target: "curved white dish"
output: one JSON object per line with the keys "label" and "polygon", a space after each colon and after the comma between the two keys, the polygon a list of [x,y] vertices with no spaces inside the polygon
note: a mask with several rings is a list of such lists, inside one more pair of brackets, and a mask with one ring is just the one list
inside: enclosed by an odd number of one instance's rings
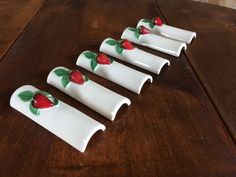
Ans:
{"label": "curved white dish", "polygon": [[114,92],[96,83],[89,79],[82,84],[78,84],[72,81],[71,80],[67,87],[64,87],[62,83],[62,75],[61,77],[56,74],[56,71],[60,71],[60,70],[68,72],[66,73],[71,73],[72,71],[64,67],[55,67],[49,74],[47,80],[47,82],[80,102],[112,121],[114,120],[117,113],[121,106],[124,104],[130,105],[131,103],[129,99]]}
{"label": "curved white dish", "polygon": [[[94,69],[91,68],[92,63],[91,59],[86,58],[85,53],[86,53],[90,52],[96,59],[97,55],[97,54],[93,52],[89,51],[84,51],[84,52],[80,54],[78,58],[76,63],[77,65],[94,73],[117,84],[138,94],[141,92],[141,89],[144,84],[147,80],[152,83],[152,76],[143,73],[126,66],[115,61],[108,65],[101,64],[97,64],[96,68]],[[108,59],[112,60],[111,58]]]}
{"label": "curved white dish", "polygon": [[133,28],[127,27],[122,34],[121,38],[123,39],[127,39],[134,43],[149,47],[150,48],[157,50],[170,55],[178,57],[183,49],[187,50],[187,45],[183,42],[178,41],[167,38],[159,35],[150,33],[151,34],[138,34],[140,35],[138,38],[132,30],[138,30],[137,28]]}
{"label": "curved white dish", "polygon": [[[99,130],[105,130],[105,126],[102,124],[84,114],[72,107],[60,101],[53,97],[51,99],[57,100],[57,105],[53,106],[54,107],[38,109],[38,114],[35,113],[35,108],[32,108],[32,103],[31,105],[32,99],[28,96],[31,94],[27,94],[23,91],[28,91],[34,94],[40,90],[30,85],[26,85],[17,89],[12,95],[10,101],[10,106],[28,117],[35,122],[62,139],[72,146],[79,150],[79,151],[84,152],[89,141],[93,134]],[[19,94],[23,95],[24,102],[19,96]],[[24,94],[21,93],[24,92]]]}
{"label": "curved white dish", "polygon": [[[134,48],[130,50],[122,48],[121,45],[122,41],[117,41],[111,38],[106,38],[102,43],[99,50],[104,53],[105,53],[111,56],[139,67],[154,73],[157,74],[159,74],[161,70],[164,65],[170,65],[170,63],[169,61],[165,59],[154,55],[139,49],[135,47]],[[109,41],[113,41],[113,43],[114,45],[109,44]],[[121,49],[119,49],[117,51],[117,47]]]}
{"label": "curved white dish", "polygon": [[144,26],[150,30],[151,30],[152,33],[156,34],[160,34],[166,37],[177,40],[182,41],[188,44],[190,44],[194,37],[195,39],[196,37],[196,32],[186,30],[178,28],[164,24],[160,25],[162,26],[155,25],[154,24],[153,29],[148,22],[144,22],[149,20],[146,19],[142,19],[138,22],[137,27]]}

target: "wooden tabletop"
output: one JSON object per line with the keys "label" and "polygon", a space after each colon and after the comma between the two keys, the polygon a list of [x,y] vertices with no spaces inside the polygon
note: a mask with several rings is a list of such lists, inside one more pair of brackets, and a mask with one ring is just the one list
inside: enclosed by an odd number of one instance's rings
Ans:
{"label": "wooden tabletop", "polygon": [[[130,1],[100,0],[69,0],[65,1],[53,0],[0,0],[0,177],[44,177],[48,176],[91,177],[181,177],[185,176],[198,177],[231,177],[236,176],[236,33],[236,11],[228,8],[191,1],[183,0],[134,0]],[[70,68],[76,68],[75,63],[78,55],[85,50],[97,51],[102,41],[107,37],[119,39],[123,30],[128,26],[135,26],[140,18],[151,18],[159,15],[167,24],[197,32],[197,38],[179,58],[169,56],[156,51],[141,47],[147,51],[170,60],[171,65],[158,75],[152,75],[155,81],[151,84],[146,84],[140,95],[134,93],[100,77],[79,68],[93,80],[120,94],[130,98],[132,106],[122,108],[113,122],[107,120],[95,112],[49,85],[45,83],[47,76],[51,69],[57,66],[64,66]],[[14,90],[25,84],[30,84],[49,92],[58,98],[106,125],[106,131],[96,133],[89,143],[87,149],[83,154],[52,134],[9,106],[9,99]],[[133,68],[151,74],[134,66],[128,65]]]}

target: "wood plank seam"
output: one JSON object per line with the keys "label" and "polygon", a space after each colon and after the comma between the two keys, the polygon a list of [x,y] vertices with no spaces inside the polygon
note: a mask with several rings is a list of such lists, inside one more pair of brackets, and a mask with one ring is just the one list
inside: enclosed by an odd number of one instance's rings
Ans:
{"label": "wood plank seam", "polygon": [[221,120],[224,125],[224,127],[233,141],[234,143],[235,145],[236,143],[236,141],[234,137],[226,123],[223,118],[220,112],[220,111],[214,101],[212,97],[205,86],[201,80],[200,76],[198,75],[196,70],[195,70],[188,57],[186,53],[184,51],[184,55],[186,56],[186,59],[195,75],[198,81],[200,82],[201,86],[205,92],[211,103],[215,110],[218,115],[219,119]]}
{"label": "wood plank seam", "polygon": [[[201,80],[200,76],[197,73],[197,72],[189,59],[185,51],[183,51],[186,58],[187,63],[188,63],[197,79],[203,89],[210,101],[210,102],[215,110],[219,118],[223,124],[226,131],[234,143],[235,144],[236,144],[236,140],[230,130],[223,118],[220,112],[220,111],[214,101],[207,89]],[[167,24],[168,24],[168,20],[167,19],[157,2],[157,0],[153,0],[155,4],[158,11],[160,11],[161,14]]]}
{"label": "wood plank seam", "polygon": [[15,43],[23,33],[25,30],[30,24],[34,18],[38,13],[44,4],[46,2],[44,1],[35,13],[36,14],[32,15],[32,17],[25,26],[15,39],[11,44],[7,50],[6,50],[2,56],[1,58],[0,56],[0,64],[2,62],[7,54]]}

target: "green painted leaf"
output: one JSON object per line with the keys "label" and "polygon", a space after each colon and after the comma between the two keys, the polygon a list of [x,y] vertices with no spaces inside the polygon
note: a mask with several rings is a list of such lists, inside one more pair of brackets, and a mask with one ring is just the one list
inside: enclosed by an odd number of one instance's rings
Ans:
{"label": "green painted leaf", "polygon": [[111,58],[109,58],[111,63],[113,63],[114,59],[110,57]]}
{"label": "green painted leaf", "polygon": [[18,95],[22,101],[26,101],[24,102],[31,101],[33,99],[34,93],[31,91],[24,91],[22,92]]}
{"label": "green painted leaf", "polygon": [[65,74],[67,75],[63,75],[62,80],[62,84],[64,87],[65,88],[66,88],[70,81],[69,78],[69,74]]}
{"label": "green painted leaf", "polygon": [[137,39],[139,39],[140,35],[140,34],[137,30],[134,34]]}
{"label": "green painted leaf", "polygon": [[92,58],[90,65],[93,71],[94,71],[97,65],[97,62],[95,57],[93,60]]}
{"label": "green painted leaf", "polygon": [[153,28],[154,28],[155,25],[154,24],[152,20],[149,24],[150,27]]}
{"label": "green painted leaf", "polygon": [[107,40],[106,43],[112,46],[119,44],[119,42],[115,40],[111,39],[109,40]]}
{"label": "green painted leaf", "polygon": [[59,104],[59,100],[55,98],[54,99],[53,101],[54,105],[55,106]]}
{"label": "green painted leaf", "polygon": [[37,116],[40,114],[39,110],[38,109],[33,107],[31,103],[30,103],[29,107],[32,114],[33,114]]}
{"label": "green painted leaf", "polygon": [[54,72],[56,75],[60,77],[68,73],[68,71],[64,69],[56,69]]}
{"label": "green painted leaf", "polygon": [[116,48],[117,53],[121,55],[122,55],[122,53],[124,49],[119,46],[121,45],[117,45]]}
{"label": "green painted leaf", "polygon": [[147,19],[143,19],[142,22],[146,23],[150,23],[152,20]]}
{"label": "green painted leaf", "polygon": [[96,53],[88,51],[87,51],[83,53],[85,57],[89,59],[93,59],[96,58]]}
{"label": "green painted leaf", "polygon": [[139,30],[140,29],[134,28],[129,27],[128,29],[131,31],[133,31],[136,38],[139,39],[140,35]]}
{"label": "green painted leaf", "polygon": [[89,79],[87,75],[84,75],[84,80],[86,81],[90,80]]}
{"label": "green painted leaf", "polygon": [[137,30],[137,28],[128,27],[130,28],[127,28],[131,31],[136,32]]}

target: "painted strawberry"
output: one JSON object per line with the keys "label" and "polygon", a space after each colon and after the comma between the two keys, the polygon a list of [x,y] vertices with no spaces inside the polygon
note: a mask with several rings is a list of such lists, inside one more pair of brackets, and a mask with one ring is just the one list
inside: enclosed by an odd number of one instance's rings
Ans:
{"label": "painted strawberry", "polygon": [[130,41],[126,39],[124,39],[121,43],[121,47],[125,49],[130,50],[134,49],[134,47]]}
{"label": "painted strawberry", "polygon": [[137,29],[139,29],[139,33],[144,35],[145,34],[150,34],[150,30],[143,26],[141,26]]}
{"label": "painted strawberry", "polygon": [[70,74],[69,76],[69,80],[75,83],[80,84],[80,85],[84,83],[85,80],[84,79],[82,74],[77,70],[73,70]]}
{"label": "painted strawberry", "polygon": [[53,102],[44,95],[41,93],[36,93],[33,98],[33,99],[32,103],[33,107],[38,109],[39,108],[41,109],[53,107],[54,103],[53,105]]}
{"label": "painted strawberry", "polygon": [[108,56],[102,53],[100,53],[98,54],[96,59],[97,63],[102,64],[111,64],[111,61]]}
{"label": "painted strawberry", "polygon": [[153,19],[153,21],[154,25],[161,26],[163,25],[163,23],[161,19],[162,18],[157,17]]}

